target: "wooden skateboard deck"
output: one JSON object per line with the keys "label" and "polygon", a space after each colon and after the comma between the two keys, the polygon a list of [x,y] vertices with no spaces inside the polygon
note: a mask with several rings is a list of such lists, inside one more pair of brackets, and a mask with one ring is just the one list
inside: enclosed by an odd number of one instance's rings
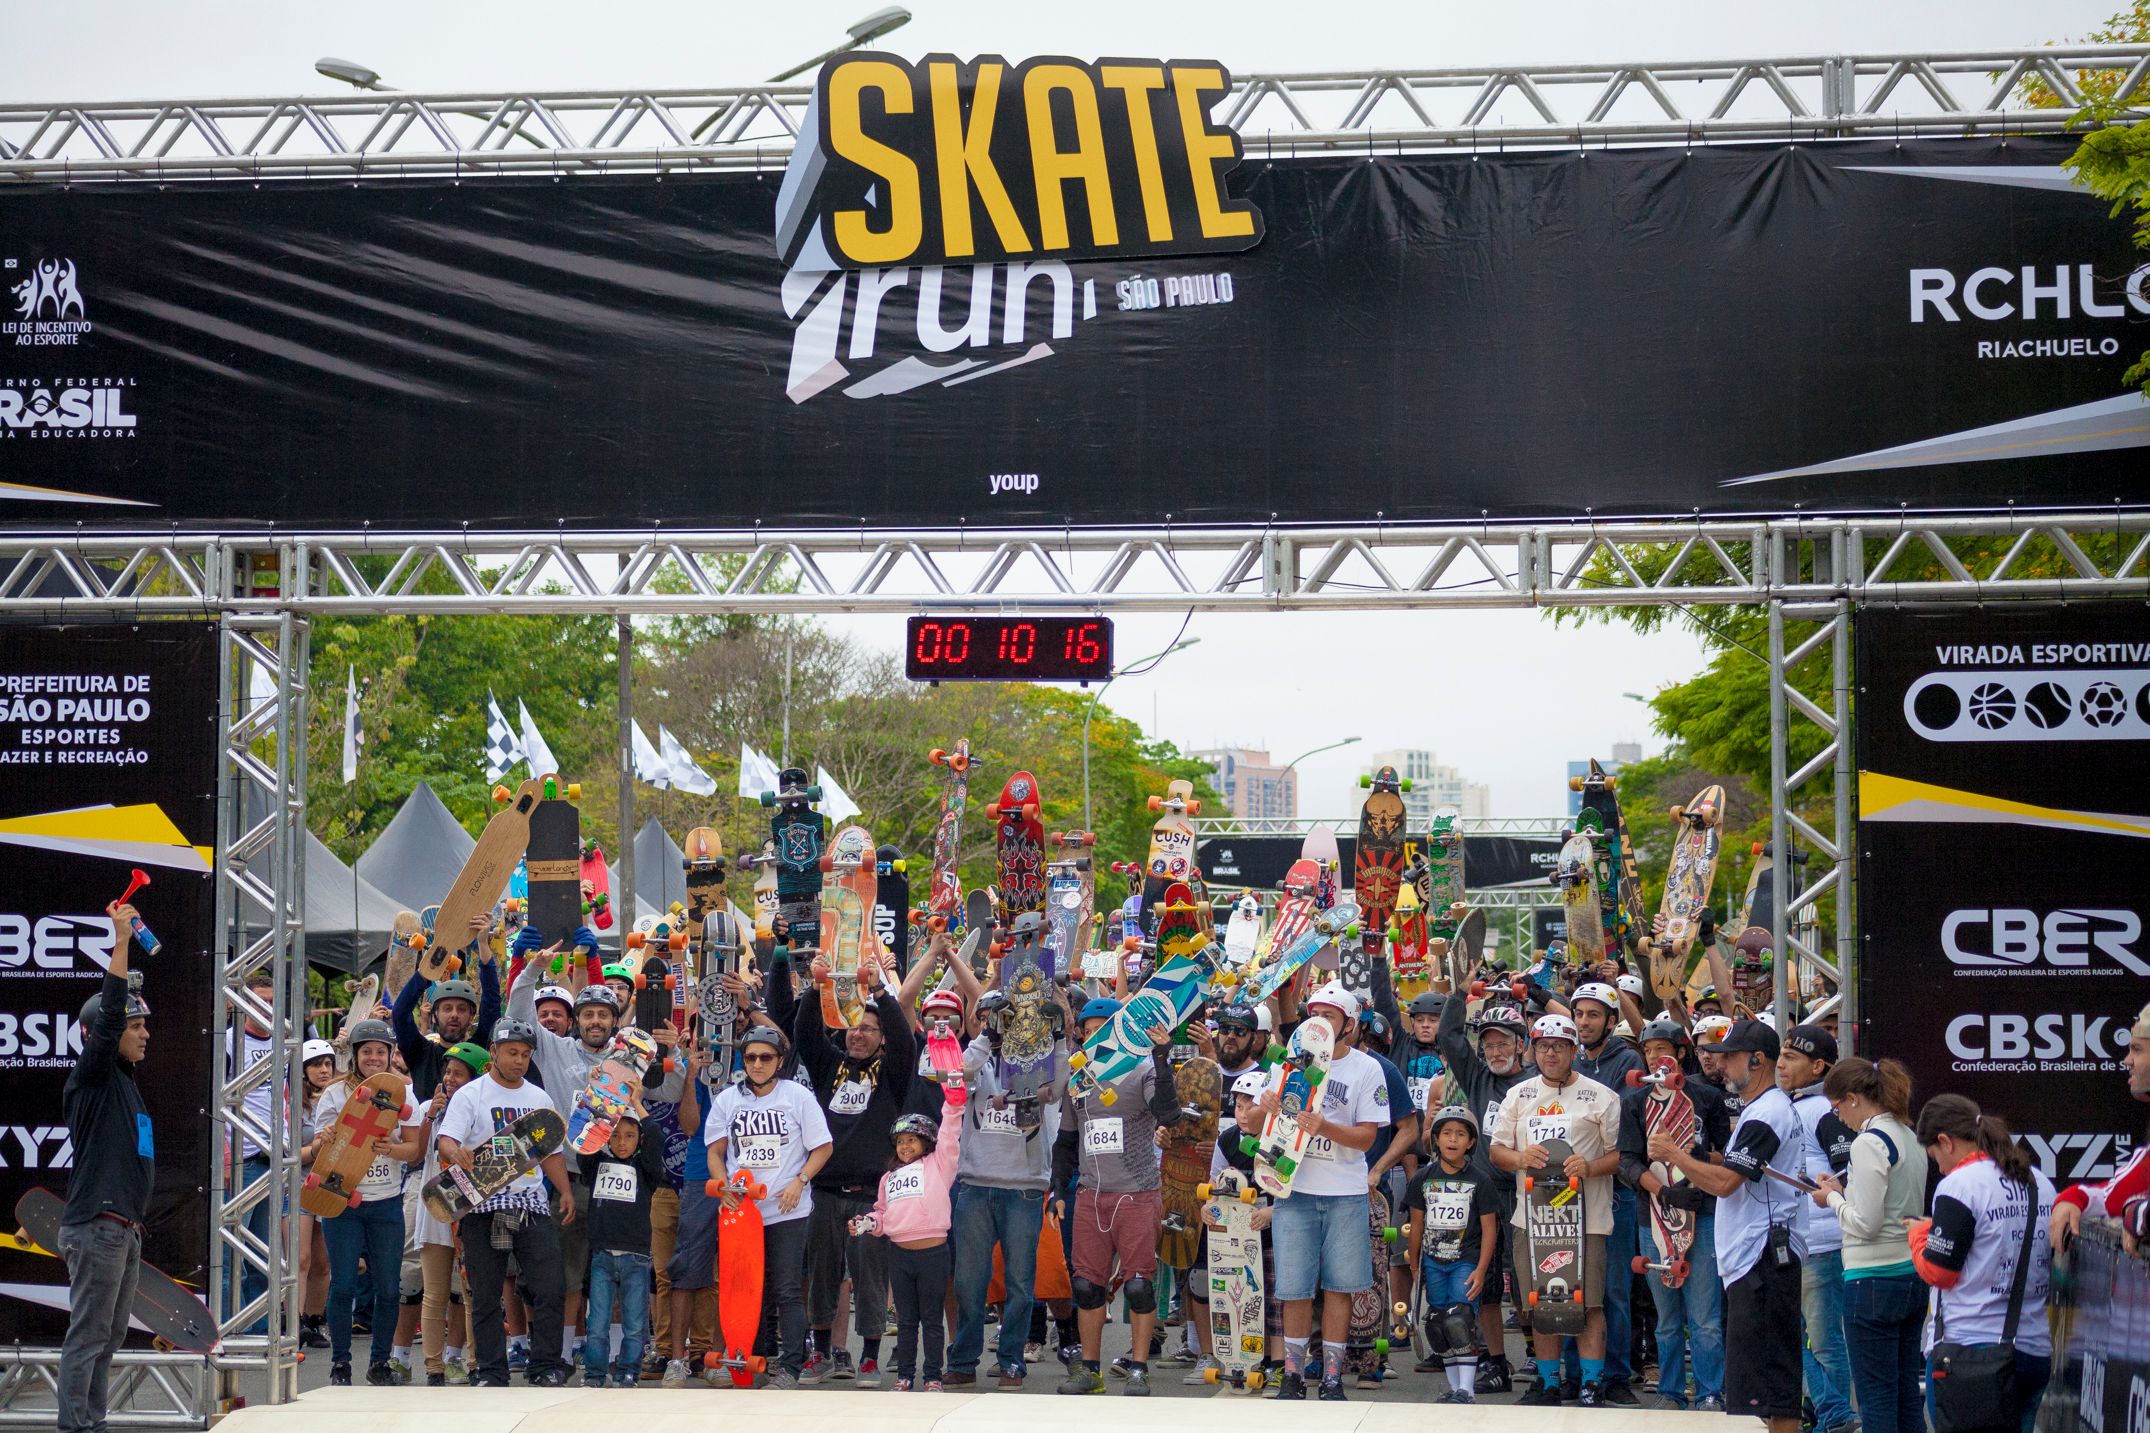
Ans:
{"label": "wooden skateboard deck", "polygon": [[822,797],[819,785],[808,785],[803,768],[787,768],[780,773],[778,791],[761,793],[761,803],[772,810],[771,829],[775,859],[776,920],[787,927],[786,941],[795,946],[813,942],[818,929],[823,876],[820,862],[828,819],[811,806]]}
{"label": "wooden skateboard deck", "polygon": [[[219,1345],[217,1321],[199,1296],[157,1267],[143,1260],[140,1264],[130,1316],[155,1338],[185,1353],[208,1354]],[[14,1213],[21,1232],[6,1241],[14,1247],[58,1259],[60,1223],[65,1211],[65,1200],[52,1190],[34,1186],[19,1198]]]}
{"label": "wooden skateboard deck", "polygon": [[753,874],[755,879],[751,891],[755,940],[766,941],[773,939],[773,928],[778,910],[777,865],[773,841],[764,841],[760,853],[741,856],[739,863],[742,872]]}
{"label": "wooden skateboard deck", "polygon": [[1371,996],[1371,958],[1378,951],[1394,915],[1404,872],[1404,832],[1406,809],[1401,793],[1409,789],[1409,782],[1399,777],[1393,766],[1383,766],[1360,781],[1369,791],[1361,812],[1354,864],[1353,897],[1362,914],[1362,937],[1358,949],[1339,951],[1339,972],[1344,985],[1364,1002]]}
{"label": "wooden skateboard deck", "polygon": [[1309,830],[1302,843],[1301,858],[1314,862],[1317,876],[1313,893],[1317,910],[1328,910],[1336,904],[1340,895],[1340,852],[1334,831],[1326,825],[1316,825]]}
{"label": "wooden skateboard deck", "polygon": [[1387,933],[1390,945],[1392,987],[1400,1008],[1431,987],[1433,972],[1430,962],[1431,940],[1427,915],[1419,899],[1413,874],[1426,863],[1423,856],[1406,869],[1406,880],[1399,890],[1396,909]]}
{"label": "wooden skateboard deck", "polygon": [[1250,892],[1239,897],[1227,922],[1224,940],[1225,961],[1228,966],[1243,971],[1255,960],[1262,933],[1262,909],[1259,897]]}
{"label": "wooden skateboard deck", "polygon": [[364,979],[346,983],[351,998],[339,1030],[339,1036],[347,1044],[351,1028],[359,1021],[370,1017],[381,996],[382,982],[379,975],[368,975]]}
{"label": "wooden skateboard deck", "polygon": [[1632,839],[1617,795],[1617,781],[1592,757],[1586,776],[1570,779],[1570,789],[1582,794],[1582,809],[1577,818],[1577,828],[1593,833],[1599,840],[1601,924],[1609,948],[1618,950],[1625,958],[1643,955],[1649,929]]}
{"label": "wooden skateboard deck", "polygon": [[711,1051],[717,1069],[729,1072],[737,1002],[722,982],[722,975],[737,972],[739,939],[729,911],[725,887],[726,858],[720,834],[711,827],[694,827],[687,832],[681,849],[686,897],[685,931],[691,963],[684,989],[700,1042]]}
{"label": "wooden skateboard deck", "polygon": [[992,810],[995,819],[998,869],[998,913],[1002,926],[1012,928],[1015,918],[1023,913],[1042,910],[1044,898],[1043,828],[1040,819],[1042,799],[1035,779],[1027,770],[1011,774]]}
{"label": "wooden skateboard deck", "polygon": [[1097,840],[1093,832],[1055,832],[1051,839],[1057,853],[1047,869],[1046,914],[1046,954],[1049,971],[1072,979],[1082,975],[1082,956],[1089,946],[1095,928],[1093,858],[1090,854]]}
{"label": "wooden skateboard deck", "polygon": [[938,921],[954,940],[962,934],[964,917],[963,896],[959,874],[961,821],[967,798],[971,760],[968,738],[956,740],[952,749],[935,748],[929,754],[929,761],[946,769],[941,808],[934,832],[932,862],[925,902],[916,918],[930,922]]}
{"label": "wooden skateboard deck", "polygon": [[334,1218],[359,1202],[358,1188],[373,1163],[378,1142],[398,1131],[409,1088],[404,1077],[387,1071],[370,1077],[353,1090],[303,1181],[299,1203],[305,1211],[322,1219]]}
{"label": "wooden skateboard deck", "polygon": [[1273,944],[1270,954],[1253,974],[1251,982],[1235,997],[1244,1003],[1258,1004],[1281,989],[1310,963],[1318,951],[1333,942],[1348,942],[1354,935],[1359,912],[1355,904],[1347,900],[1328,911],[1319,913],[1290,945],[1281,947]]}
{"label": "wooden skateboard deck", "polygon": [[[1682,1147],[1692,1147],[1698,1118],[1691,1099],[1684,1091],[1684,1074],[1674,1061],[1660,1059],[1647,1074],[1631,1069],[1626,1076],[1629,1088],[1650,1087],[1651,1092],[1644,1102],[1645,1134],[1664,1133]],[[1641,1253],[1633,1259],[1633,1272],[1655,1271],[1667,1288],[1678,1288],[1689,1275],[1689,1255],[1697,1233],[1694,1213],[1668,1204],[1661,1193],[1645,1196],[1650,1231],[1659,1256],[1654,1260]],[[1677,1167],[1662,1161],[1651,1161],[1647,1168],[1666,1188],[1686,1180]]]}
{"label": "wooden skateboard deck", "polygon": [[1534,1332],[1567,1336],[1582,1333],[1586,1320],[1583,1280],[1585,1204],[1582,1182],[1559,1173],[1574,1150],[1563,1138],[1543,1141],[1549,1161],[1543,1169],[1525,1172],[1518,1181],[1526,1203],[1525,1238],[1532,1274],[1532,1287],[1525,1293]]}
{"label": "wooden skateboard deck", "polygon": [[1299,1124],[1301,1114],[1314,1106],[1334,1054],[1334,1034],[1325,1020],[1307,1019],[1294,1030],[1284,1059],[1275,1066],[1272,1075],[1279,1092],[1280,1110],[1266,1121],[1260,1133],[1244,1137],[1241,1149],[1254,1157],[1254,1183],[1273,1198],[1287,1198],[1308,1141]]}
{"label": "wooden skateboard deck", "polygon": [[1346,1369],[1359,1377],[1379,1377],[1392,1344],[1388,1335],[1391,1330],[1388,1245],[1397,1241],[1400,1231],[1393,1225],[1387,1193],[1378,1188],[1369,1191],[1369,1254],[1373,1276],[1372,1287],[1352,1295],[1347,1340]]}
{"label": "wooden skateboard deck", "polygon": [[1686,976],[1686,964],[1699,930],[1699,918],[1708,908],[1720,845],[1724,795],[1721,785],[1704,787],[1687,805],[1674,807],[1670,813],[1678,827],[1651,950],[1651,979],[1660,999],[1677,997]]}
{"label": "wooden skateboard deck", "polygon": [[580,886],[589,924],[599,931],[612,930],[614,919],[611,904],[611,892],[609,867],[603,847],[594,840],[585,840],[582,846],[580,865]]}
{"label": "wooden skateboard deck", "polygon": [[1171,884],[1187,885],[1191,896],[1199,879],[1195,831],[1191,817],[1199,813],[1200,802],[1192,797],[1192,784],[1184,780],[1170,780],[1165,795],[1147,798],[1150,811],[1163,813],[1154,824],[1144,867],[1143,900],[1146,925],[1154,932],[1157,922],[1156,909]]}
{"label": "wooden skateboard deck", "polygon": [[392,1001],[402,990],[417,968],[420,948],[425,944],[424,932],[418,913],[402,909],[394,918],[391,931],[391,939],[385,962],[384,989]]}
{"label": "wooden skateboard deck", "polygon": [[860,993],[860,964],[874,938],[869,923],[876,892],[875,847],[870,834],[861,826],[847,824],[836,833],[821,861],[826,878],[823,890],[818,945],[829,972],[818,984],[824,1026],[830,1030],[854,1028],[862,1021],[865,1006]]}
{"label": "wooden skateboard deck", "polygon": [[642,1110],[640,1099],[643,1077],[656,1058],[659,1049],[647,1031],[630,1026],[615,1035],[604,1059],[592,1069],[586,1087],[577,1095],[568,1123],[568,1141],[577,1154],[598,1154],[610,1140],[619,1118],[632,1114],[639,1118]]}
{"label": "wooden skateboard deck", "polygon": [[531,813],[526,863],[529,879],[528,923],[549,942],[562,941],[583,924],[581,844],[579,809],[570,797],[579,795],[579,786],[568,785],[566,797],[556,776],[547,775],[541,785],[541,799]]}
{"label": "wooden skateboard deck", "polygon": [[530,1110],[486,1141],[470,1148],[473,1167],[467,1176],[458,1166],[444,1166],[422,1191],[422,1199],[434,1217],[451,1224],[538,1167],[544,1158],[561,1150],[566,1136],[566,1123],[555,1110]]}
{"label": "wooden skateboard deck", "polygon": [[1196,1055],[1179,1064],[1173,1076],[1183,1118],[1164,1129],[1160,1157],[1161,1199],[1166,1223],[1159,1240],[1159,1258],[1179,1272],[1191,1270],[1197,1261],[1201,1242],[1200,1212],[1216,1142],[1224,1085],[1221,1068],[1213,1059]]}
{"label": "wooden skateboard deck", "polygon": [[420,956],[419,964],[429,982],[444,979],[462,966],[461,952],[469,946],[467,931],[472,918],[489,912],[502,896],[509,874],[527,847],[531,817],[540,799],[540,783],[529,779],[510,794],[505,787],[495,787],[495,800],[505,804],[489,821],[457,876],[445,894],[428,929],[435,938]]}
{"label": "wooden skateboard deck", "polygon": [[1597,848],[1590,834],[1579,829],[1570,832],[1561,848],[1551,881],[1559,891],[1571,957],[1579,957],[1592,967],[1606,960],[1606,946],[1597,878]]}
{"label": "wooden skateboard deck", "polygon": [[718,1260],[719,1320],[725,1346],[721,1354],[713,1349],[704,1362],[709,1369],[727,1368],[736,1387],[748,1388],[766,1368],[766,1361],[753,1352],[762,1321],[765,1248],[763,1221],[757,1202],[766,1196],[766,1188],[743,1168],[726,1181],[710,1180],[711,1196],[725,1188],[736,1197],[718,1215]]}
{"label": "wooden skateboard deck", "polygon": [[1208,1231],[1209,1310],[1212,1352],[1221,1368],[1209,1370],[1209,1381],[1257,1392],[1265,1382],[1260,1369],[1265,1353],[1265,1284],[1260,1233],[1253,1226],[1258,1191],[1239,1170],[1227,1167],[1213,1184],[1198,1185],[1197,1196],[1207,1201],[1203,1211],[1211,1223],[1223,1226]]}

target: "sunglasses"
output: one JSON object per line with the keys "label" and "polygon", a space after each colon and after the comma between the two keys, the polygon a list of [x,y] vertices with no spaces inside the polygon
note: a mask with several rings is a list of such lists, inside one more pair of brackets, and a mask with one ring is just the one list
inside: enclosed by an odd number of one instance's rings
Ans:
{"label": "sunglasses", "polygon": [[774,1054],[750,1054],[742,1056],[743,1063],[777,1062],[779,1057]]}

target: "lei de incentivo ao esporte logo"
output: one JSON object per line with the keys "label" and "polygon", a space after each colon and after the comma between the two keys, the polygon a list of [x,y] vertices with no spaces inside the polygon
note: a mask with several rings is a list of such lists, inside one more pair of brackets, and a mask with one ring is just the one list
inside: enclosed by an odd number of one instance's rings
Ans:
{"label": "lei de incentivo ao esporte logo", "polygon": [[[131,439],[136,432],[132,377],[48,371],[33,373],[0,373],[0,442],[24,438]],[[94,330],[79,268],[71,257],[0,258],[0,288],[5,290],[5,318],[0,320],[0,350],[69,350],[79,354]]]}

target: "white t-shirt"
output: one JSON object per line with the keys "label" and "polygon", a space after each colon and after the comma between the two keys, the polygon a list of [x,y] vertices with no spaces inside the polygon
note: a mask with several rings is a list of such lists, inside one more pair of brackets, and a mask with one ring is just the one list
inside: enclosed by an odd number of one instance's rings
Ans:
{"label": "white t-shirt", "polygon": [[[1397,1117],[1389,1107],[1387,1080],[1378,1062],[1363,1052],[1353,1048],[1334,1059],[1321,1087],[1323,1120],[1343,1126],[1371,1125],[1385,1132]],[[1321,1137],[1309,1141],[1293,1181],[1293,1192],[1320,1195],[1364,1195],[1367,1189],[1368,1153]]]}
{"label": "white t-shirt", "polygon": [[[1936,1289],[1923,1334],[1923,1348],[1930,1353],[1935,1341],[1934,1310],[1940,1311],[1942,1337],[1958,1344],[1997,1344],[2002,1341],[2010,1292],[2023,1245],[2026,1218],[2030,1213],[2029,1190],[2005,1178],[1991,1159],[1980,1157],[1958,1165],[1936,1186],[1932,1224],[1926,1243],[1926,1259],[1940,1267],[1960,1270],[1955,1286]],[[2037,1207],[2015,1346],[2028,1355],[2051,1356],[2050,1330],[2043,1310],[2051,1283],[2050,1221],[2055,1200],[2054,1186],[2042,1171],[2032,1167]]]}
{"label": "white t-shirt", "polygon": [[[1519,1082],[1507,1092],[1494,1117],[1489,1143],[1512,1149],[1563,1139],[1576,1154],[1590,1161],[1617,1149],[1621,1114],[1620,1101],[1610,1088],[1590,1078],[1571,1072],[1567,1083],[1556,1088],[1537,1075]],[[1584,1179],[1585,1234],[1610,1235],[1613,1222],[1613,1178],[1611,1174]],[[1527,1202],[1519,1197],[1511,1223],[1519,1229],[1525,1225]],[[1555,1169],[1544,1177],[1563,1177]]]}
{"label": "white t-shirt", "polygon": [[[408,1163],[384,1153],[378,1143],[373,1159],[357,1190],[362,1203],[400,1196]],[[316,1103],[313,1117],[317,1132],[327,1132],[336,1124],[348,1100],[352,1087],[339,1079],[322,1092]],[[381,1145],[401,1138],[403,1126],[415,1124],[418,1118],[417,1108],[407,1098],[399,1117],[399,1128],[382,1140]]]}
{"label": "white t-shirt", "polygon": [[720,1140],[725,1141],[724,1172],[726,1176],[748,1168],[767,1191],[758,1202],[765,1224],[805,1218],[811,1213],[812,1197],[810,1187],[788,1214],[778,1207],[778,1193],[803,1172],[811,1151],[832,1142],[825,1115],[812,1090],[793,1081],[778,1079],[767,1094],[756,1098],[743,1081],[718,1092],[703,1123],[704,1143],[713,1147]]}
{"label": "white t-shirt", "polygon": [[1764,1094],[1740,1111],[1723,1164],[1743,1176],[1735,1191],[1719,1199],[1715,1219],[1715,1244],[1723,1284],[1730,1285],[1748,1274],[1763,1255],[1772,1223],[1789,1226],[1792,1252],[1804,1258],[1807,1221],[1799,1206],[1814,1207],[1808,1194],[1760,1172],[1765,1164],[1783,1174],[1804,1176],[1808,1144],[1806,1131],[1785,1092],[1772,1085]]}
{"label": "white t-shirt", "polygon": [[[527,1080],[513,1089],[502,1086],[489,1072],[470,1081],[454,1093],[436,1132],[436,1138],[451,1138],[471,1151],[510,1126],[523,1115],[538,1109],[557,1114],[556,1108],[543,1089]],[[540,1170],[534,1169],[480,1206],[481,1213],[516,1207],[543,1211],[547,1209],[546,1182]]]}

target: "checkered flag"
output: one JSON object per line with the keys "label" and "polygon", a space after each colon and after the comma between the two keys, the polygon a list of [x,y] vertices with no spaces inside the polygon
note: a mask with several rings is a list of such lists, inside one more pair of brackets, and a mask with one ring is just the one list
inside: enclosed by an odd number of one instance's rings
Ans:
{"label": "checkered flag", "polygon": [[514,764],[525,759],[525,751],[515,728],[509,723],[493,694],[488,691],[487,736],[485,750],[486,780],[498,783]]}

